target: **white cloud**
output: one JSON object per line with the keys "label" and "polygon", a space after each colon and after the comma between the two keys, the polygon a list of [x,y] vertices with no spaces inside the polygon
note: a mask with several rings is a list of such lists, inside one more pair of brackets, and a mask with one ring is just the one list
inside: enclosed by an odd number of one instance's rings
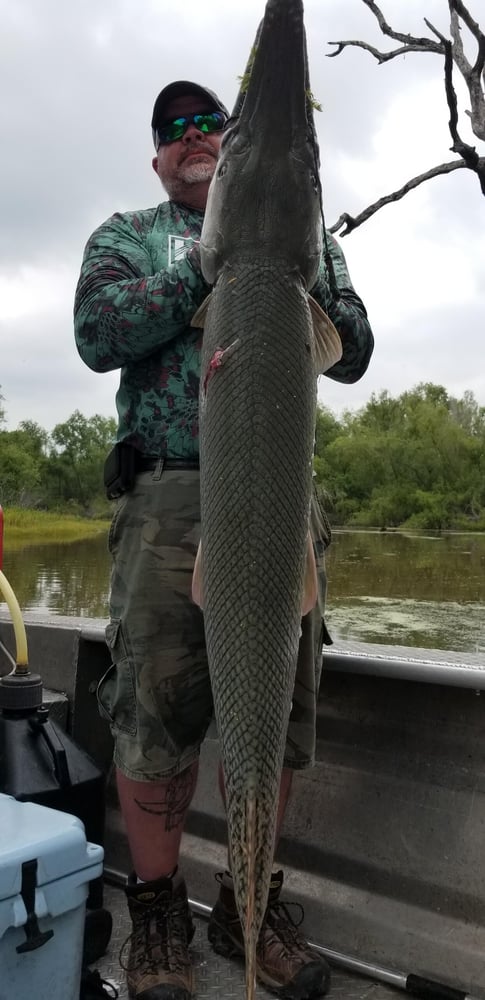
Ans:
{"label": "white cloud", "polygon": [[61,266],[56,269],[24,265],[14,272],[0,275],[0,310],[2,324],[12,324],[13,337],[17,337],[23,328],[17,324],[28,317],[49,314],[55,315],[64,310],[67,304],[72,305],[72,291],[78,276]]}

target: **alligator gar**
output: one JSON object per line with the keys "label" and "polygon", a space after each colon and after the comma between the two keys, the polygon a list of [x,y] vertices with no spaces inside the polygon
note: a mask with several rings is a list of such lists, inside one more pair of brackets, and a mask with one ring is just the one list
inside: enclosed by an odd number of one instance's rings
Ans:
{"label": "alligator gar", "polygon": [[201,239],[201,269],[214,290],[193,319],[193,325],[204,326],[200,391],[201,530],[200,566],[207,649],[224,774],[230,859],[237,905],[245,937],[247,999],[254,996],[257,940],[266,907],[272,869],[280,779],[293,692],[304,598],[315,425],[317,376],[341,357],[341,342],[330,321],[307,293],[316,280],[322,249],[322,228],[318,149],[311,105],[302,0],[268,0],[245,80],[223,138],[217,167],[211,184]]}

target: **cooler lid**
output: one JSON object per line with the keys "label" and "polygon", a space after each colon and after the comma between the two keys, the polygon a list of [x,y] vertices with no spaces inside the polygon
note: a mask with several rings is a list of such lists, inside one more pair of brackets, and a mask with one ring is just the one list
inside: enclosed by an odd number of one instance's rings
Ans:
{"label": "cooler lid", "polygon": [[37,885],[42,886],[93,864],[93,847],[87,843],[83,824],[77,817],[33,803],[18,801],[10,796],[0,794],[0,900],[16,895],[21,891],[22,875],[22,863],[37,859]]}

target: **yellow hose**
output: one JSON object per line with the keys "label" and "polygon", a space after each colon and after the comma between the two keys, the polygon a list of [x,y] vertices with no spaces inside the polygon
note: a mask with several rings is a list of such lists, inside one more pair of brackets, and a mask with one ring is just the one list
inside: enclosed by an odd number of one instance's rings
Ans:
{"label": "yellow hose", "polygon": [[28,672],[28,654],[26,633],[19,604],[11,587],[2,571],[0,569],[0,592],[3,596],[6,602],[10,612],[13,624],[16,644],[16,673],[24,673]]}

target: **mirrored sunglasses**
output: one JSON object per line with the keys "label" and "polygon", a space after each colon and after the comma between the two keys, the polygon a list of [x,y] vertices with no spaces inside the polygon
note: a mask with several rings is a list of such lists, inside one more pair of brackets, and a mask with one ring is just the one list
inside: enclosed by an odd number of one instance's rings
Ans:
{"label": "mirrored sunglasses", "polygon": [[226,116],[221,112],[208,112],[203,113],[181,116],[157,128],[156,133],[158,143],[157,147],[171,143],[182,138],[190,125],[192,124],[201,132],[205,134],[210,134],[223,130],[226,120]]}

